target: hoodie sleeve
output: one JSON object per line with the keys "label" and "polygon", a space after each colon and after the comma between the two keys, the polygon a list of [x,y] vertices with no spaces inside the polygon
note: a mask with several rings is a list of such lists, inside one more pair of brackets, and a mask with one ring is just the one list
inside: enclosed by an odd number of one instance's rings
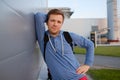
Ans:
{"label": "hoodie sleeve", "polygon": [[90,40],[86,38],[85,38],[82,36],[78,35],[74,33],[71,33],[71,36],[75,44],[79,45],[78,46],[86,49],[86,53],[85,60],[84,64],[91,66],[93,65],[94,59],[94,43]]}
{"label": "hoodie sleeve", "polygon": [[38,12],[37,14],[36,12],[34,19],[35,17],[35,27],[36,37],[37,39],[41,50],[43,51],[43,41],[45,30],[45,24],[46,18],[46,14]]}

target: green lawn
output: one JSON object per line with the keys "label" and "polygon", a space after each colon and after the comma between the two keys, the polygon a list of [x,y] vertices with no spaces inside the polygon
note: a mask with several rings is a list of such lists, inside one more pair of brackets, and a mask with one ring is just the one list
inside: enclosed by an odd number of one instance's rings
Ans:
{"label": "green lawn", "polygon": [[[120,46],[99,46],[95,48],[95,55],[99,55],[110,56],[115,56],[120,57]],[[84,53],[86,52],[84,48],[81,48],[75,47],[74,50],[75,54],[76,53],[86,54]]]}
{"label": "green lawn", "polygon": [[[88,72],[88,73],[93,79],[94,80],[120,80],[120,70],[119,69],[115,70],[117,69],[90,69]],[[95,55],[100,55],[109,56],[113,56],[120,57],[120,46],[99,46],[95,48]],[[75,53],[80,54],[85,54],[86,50],[83,48],[75,47],[74,50]]]}
{"label": "green lawn", "polygon": [[88,73],[93,79],[94,80],[120,80],[120,70],[112,69],[96,69],[98,70],[95,69],[93,70],[89,70]]}

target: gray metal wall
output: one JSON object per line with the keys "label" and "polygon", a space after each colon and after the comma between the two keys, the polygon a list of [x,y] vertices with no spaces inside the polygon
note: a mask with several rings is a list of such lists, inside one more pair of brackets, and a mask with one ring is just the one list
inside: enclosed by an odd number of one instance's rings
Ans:
{"label": "gray metal wall", "polygon": [[34,13],[36,10],[36,9],[41,7],[43,5],[38,5],[41,4],[41,0],[0,0],[0,80],[37,80],[40,68],[41,60],[41,55],[38,48],[36,48],[35,32],[34,19]]}

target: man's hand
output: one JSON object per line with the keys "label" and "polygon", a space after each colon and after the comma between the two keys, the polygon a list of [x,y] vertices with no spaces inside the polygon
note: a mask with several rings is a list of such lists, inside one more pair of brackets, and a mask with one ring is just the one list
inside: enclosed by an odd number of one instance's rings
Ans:
{"label": "man's hand", "polygon": [[90,66],[86,65],[83,65],[79,67],[76,71],[77,74],[84,74],[89,70]]}

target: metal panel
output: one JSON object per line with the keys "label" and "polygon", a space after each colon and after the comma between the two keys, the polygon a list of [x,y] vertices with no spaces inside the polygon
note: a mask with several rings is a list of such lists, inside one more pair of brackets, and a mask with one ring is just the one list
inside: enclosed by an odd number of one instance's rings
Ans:
{"label": "metal panel", "polygon": [[41,0],[0,0],[0,80],[37,80],[40,68],[41,56],[40,52],[38,48],[36,48],[36,42],[34,20],[34,13],[38,7],[39,10],[39,3],[41,3]]}

